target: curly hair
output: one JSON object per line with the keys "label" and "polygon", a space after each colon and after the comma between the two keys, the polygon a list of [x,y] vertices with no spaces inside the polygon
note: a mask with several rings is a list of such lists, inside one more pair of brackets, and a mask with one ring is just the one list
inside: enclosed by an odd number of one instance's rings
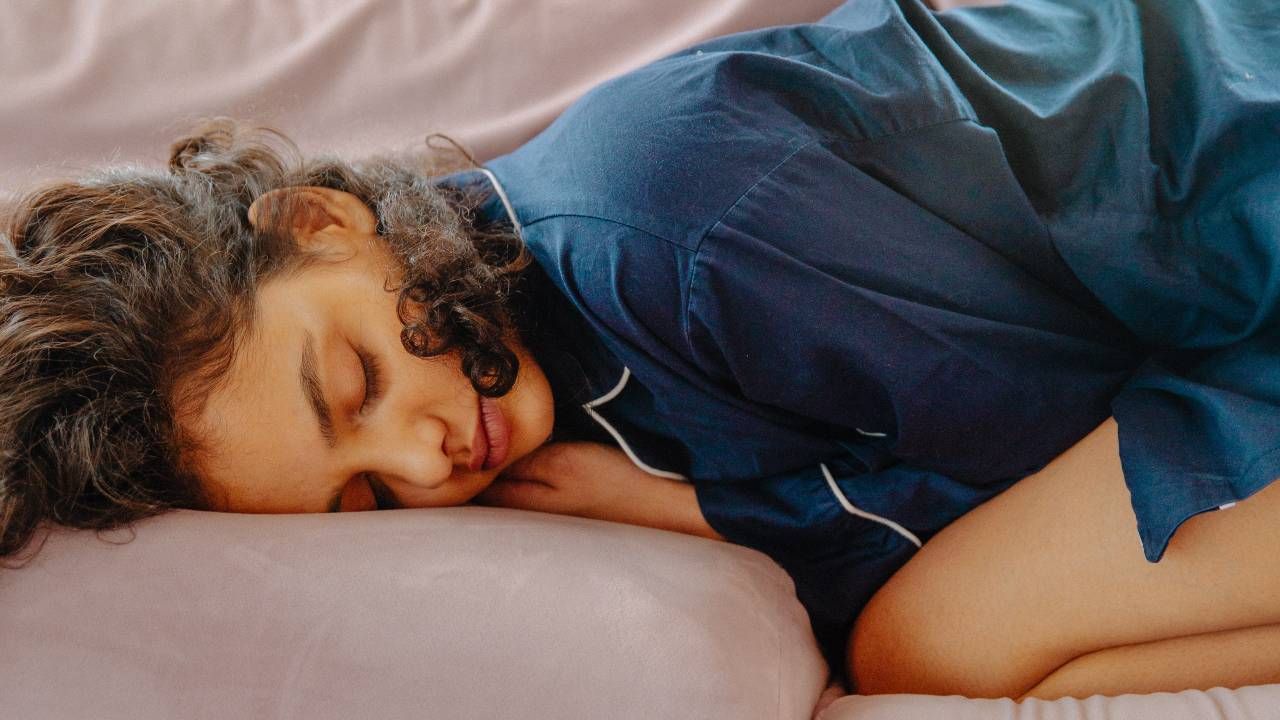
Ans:
{"label": "curly hair", "polygon": [[481,199],[436,186],[431,177],[468,166],[466,151],[433,150],[350,163],[336,158],[305,159],[283,134],[221,118],[207,121],[172,146],[167,169],[117,167],[34,191],[0,213],[0,556],[8,565],[39,550],[33,539],[42,523],[94,529],[114,528],[169,509],[210,507],[196,471],[201,442],[182,429],[180,410],[198,404],[226,373],[254,318],[256,289],[267,280],[323,260],[294,244],[288,202],[274,203],[255,226],[249,223],[248,208],[260,195],[281,187],[318,186],[349,192],[368,205],[403,272],[397,304],[405,350],[422,358],[455,351],[476,392],[494,398],[510,391],[520,367],[505,339],[521,327],[516,301],[530,256],[509,228],[478,225],[473,209]]}

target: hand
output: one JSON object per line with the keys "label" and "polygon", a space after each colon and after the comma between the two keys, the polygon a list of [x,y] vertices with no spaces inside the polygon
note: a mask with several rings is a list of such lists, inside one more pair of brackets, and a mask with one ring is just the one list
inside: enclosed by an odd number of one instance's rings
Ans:
{"label": "hand", "polygon": [[616,509],[626,502],[634,500],[654,480],[664,480],[640,471],[620,449],[598,443],[584,442],[562,442],[543,445],[510,466],[485,490],[475,497],[475,503],[482,505],[491,505],[605,519],[615,519]]}
{"label": "hand", "polygon": [[693,484],[652,475],[641,470],[618,448],[586,441],[545,444],[510,466],[485,490],[474,498],[478,504],[565,514],[656,528],[718,540],[725,539],[708,525],[700,510]]}

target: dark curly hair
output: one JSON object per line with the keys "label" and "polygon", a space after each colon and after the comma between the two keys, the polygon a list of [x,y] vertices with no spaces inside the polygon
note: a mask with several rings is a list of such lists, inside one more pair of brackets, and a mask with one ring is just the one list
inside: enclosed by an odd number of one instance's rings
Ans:
{"label": "dark curly hair", "polygon": [[349,192],[373,209],[379,230],[404,270],[397,306],[405,350],[422,358],[455,351],[476,392],[493,398],[508,393],[516,378],[519,361],[503,339],[522,329],[514,301],[530,258],[510,229],[477,225],[472,209],[480,199],[438,187],[430,178],[468,165],[466,151],[425,147],[422,152],[352,163],[332,158],[304,159],[289,139],[275,131],[215,118],[173,144],[167,170],[118,166],[74,182],[59,182],[31,193],[0,213],[0,558],[11,564],[39,550],[33,538],[42,523],[106,530],[171,508],[209,508],[196,471],[200,441],[182,430],[178,409],[197,404],[228,371],[237,346],[253,322],[256,288],[273,277],[321,261],[293,243],[288,202],[274,203],[254,228],[247,211],[256,198],[278,187],[319,186]]}

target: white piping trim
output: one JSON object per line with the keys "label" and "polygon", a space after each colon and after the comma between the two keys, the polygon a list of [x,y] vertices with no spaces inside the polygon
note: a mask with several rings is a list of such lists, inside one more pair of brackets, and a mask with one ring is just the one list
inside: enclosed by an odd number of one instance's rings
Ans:
{"label": "white piping trim", "polygon": [[634,464],[646,473],[656,476],[676,480],[687,481],[686,477],[681,474],[657,469],[643,462],[633,451],[619,432],[598,413],[593,409],[612,400],[620,394],[631,376],[629,368],[624,367],[624,371],[619,381],[612,390],[601,397],[583,404],[582,408],[590,417],[598,423],[616,440],[623,451]]}
{"label": "white piping trim", "polygon": [[[640,460],[619,432],[599,414],[593,408],[608,402],[621,393],[631,375],[629,368],[624,367],[623,375],[614,388],[603,396],[582,405],[583,409],[613,437],[630,460],[639,468],[652,475],[677,480],[688,480],[685,476],[678,473],[660,470],[652,467]],[[485,167],[478,167],[479,171],[485,174],[493,185],[518,235],[523,237],[523,229],[504,189],[493,173]]]}
{"label": "white piping trim", "polygon": [[517,235],[523,238],[523,231],[522,226],[519,221],[504,189],[495,176],[491,171],[483,167],[479,167],[478,170],[486,175],[494,187],[516,231]]}
{"label": "white piping trim", "polygon": [[839,488],[825,463],[820,463],[820,467],[832,492],[846,511],[853,515],[869,520],[883,524],[901,535],[917,547],[921,547],[922,543],[916,535],[894,521],[865,511],[858,508],[851,503]]}
{"label": "white piping trim", "polygon": [[624,366],[624,370],[620,379],[613,388],[604,395],[583,405],[583,409],[588,409],[593,408],[611,401],[620,394],[629,380],[631,374],[630,369]]}
{"label": "white piping trim", "polygon": [[1227,510],[1233,508],[1238,504],[1235,502],[1229,502],[1218,507],[1218,510]]}
{"label": "white piping trim", "polygon": [[887,433],[877,432],[869,432],[855,427],[856,432],[864,436],[871,437],[882,438],[887,437]]}

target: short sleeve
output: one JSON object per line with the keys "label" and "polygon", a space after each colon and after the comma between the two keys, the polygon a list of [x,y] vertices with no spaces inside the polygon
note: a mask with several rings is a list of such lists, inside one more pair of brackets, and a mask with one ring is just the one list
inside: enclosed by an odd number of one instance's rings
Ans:
{"label": "short sleeve", "polygon": [[1158,353],[1145,363],[1115,399],[1113,406],[1118,426],[1121,458],[1147,559],[1158,561],[1176,529],[1189,517],[1243,500],[1280,477],[1280,331],[1273,330],[1214,350],[1172,350]]}

